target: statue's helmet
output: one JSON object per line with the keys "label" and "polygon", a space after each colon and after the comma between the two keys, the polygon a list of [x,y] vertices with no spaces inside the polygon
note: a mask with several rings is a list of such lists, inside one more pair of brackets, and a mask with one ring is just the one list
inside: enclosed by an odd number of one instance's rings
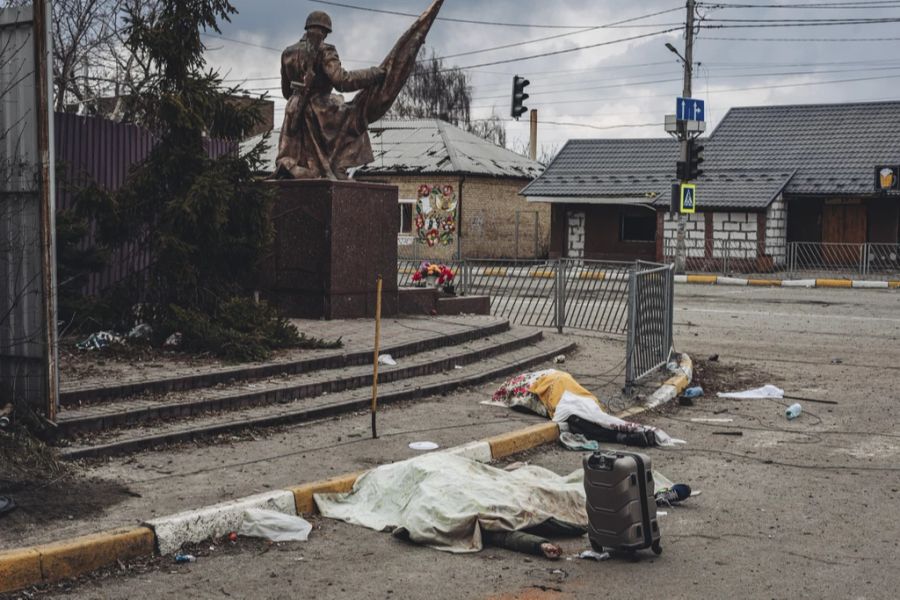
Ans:
{"label": "statue's helmet", "polygon": [[328,33],[332,33],[332,22],[330,16],[326,13],[322,11],[313,11],[308,16],[305,27],[306,30],[313,26],[317,26],[325,29]]}

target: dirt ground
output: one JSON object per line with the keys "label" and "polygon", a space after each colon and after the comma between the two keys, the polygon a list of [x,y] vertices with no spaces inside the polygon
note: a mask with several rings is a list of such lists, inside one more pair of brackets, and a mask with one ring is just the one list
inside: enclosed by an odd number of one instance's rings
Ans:
{"label": "dirt ground", "polygon": [[[53,586],[41,592],[47,598],[219,597],[366,599],[467,599],[584,598],[610,595],[617,598],[894,598],[900,583],[896,562],[900,540],[900,429],[898,423],[900,295],[892,292],[731,288],[677,287],[676,345],[698,359],[697,377],[708,393],[689,406],[676,405],[647,416],[645,420],[688,442],[683,448],[648,450],[654,467],[673,480],[686,482],[702,494],[660,516],[664,552],[659,558],[648,553],[638,562],[616,559],[598,563],[574,558],[589,545],[584,537],[561,541],[565,557],[556,563],[490,548],[478,554],[450,555],[400,542],[385,534],[320,518],[308,543],[271,547],[241,540],[233,547],[218,542],[194,563],[177,566],[166,556],[133,568],[125,565],[100,577]],[[396,444],[377,448],[361,442],[290,458],[271,458],[248,471],[226,471],[232,476],[275,483],[286,468],[313,474],[378,458],[395,459],[405,456],[405,442],[424,433],[398,433]],[[415,423],[459,427],[426,434],[448,445],[462,429],[470,440],[491,427],[479,414],[500,418],[499,409],[479,406],[476,389],[468,402],[423,403],[404,409],[416,412]],[[838,404],[803,401],[803,416],[793,421],[785,420],[783,402],[716,399],[714,392],[768,384],[781,385],[791,395]],[[580,468],[581,454],[550,445],[517,457],[564,474]],[[336,430],[325,424],[303,430],[314,445],[336,444]],[[351,416],[342,425],[361,434],[366,420]],[[165,456],[137,456],[141,464],[165,466]],[[225,470],[206,482],[228,491]],[[183,480],[158,479],[156,487],[182,486]],[[605,363],[596,360],[584,373],[599,375]],[[140,484],[152,495],[154,482]],[[507,418],[528,420],[523,414]]]}

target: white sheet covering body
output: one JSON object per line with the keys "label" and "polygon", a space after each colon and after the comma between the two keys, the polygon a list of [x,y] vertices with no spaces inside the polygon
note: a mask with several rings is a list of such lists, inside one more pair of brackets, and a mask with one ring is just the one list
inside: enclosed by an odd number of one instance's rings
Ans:
{"label": "white sheet covering body", "polygon": [[[552,518],[568,523],[583,526],[587,525],[586,501],[583,484],[583,469],[566,476],[561,476],[538,466],[525,466],[513,471],[502,470],[470,459],[439,452],[372,469],[360,477],[349,494],[316,494],[314,498],[322,515],[379,531],[405,530],[411,541],[444,551],[459,553],[475,552],[482,549],[482,531],[514,531],[536,526]],[[672,482],[653,471],[657,490],[669,488]]]}
{"label": "white sheet covering body", "polygon": [[381,531],[402,528],[408,532],[411,541],[453,553],[475,552],[482,549],[481,531],[516,531],[540,524],[551,518],[586,527],[587,519],[581,470],[564,477],[538,466],[526,466],[513,471],[506,471],[468,459],[444,453],[435,453],[374,469],[361,476],[349,494],[315,494],[315,501],[322,515]]}

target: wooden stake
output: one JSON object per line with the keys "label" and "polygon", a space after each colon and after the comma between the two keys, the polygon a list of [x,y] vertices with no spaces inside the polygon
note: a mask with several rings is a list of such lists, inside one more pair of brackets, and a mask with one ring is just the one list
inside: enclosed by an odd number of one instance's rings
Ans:
{"label": "wooden stake", "polygon": [[372,439],[377,439],[377,425],[376,421],[377,407],[378,369],[379,363],[380,341],[381,315],[382,291],[383,279],[380,274],[377,280],[375,326],[374,359],[373,357],[373,379],[371,409]]}

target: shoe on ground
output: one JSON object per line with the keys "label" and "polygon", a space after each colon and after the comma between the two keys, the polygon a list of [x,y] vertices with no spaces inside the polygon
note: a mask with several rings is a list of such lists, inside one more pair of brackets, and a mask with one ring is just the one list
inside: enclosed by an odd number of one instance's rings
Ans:
{"label": "shoe on ground", "polygon": [[656,493],[656,502],[658,506],[673,506],[689,498],[691,494],[691,489],[688,485],[681,483],[673,485],[670,489]]}

